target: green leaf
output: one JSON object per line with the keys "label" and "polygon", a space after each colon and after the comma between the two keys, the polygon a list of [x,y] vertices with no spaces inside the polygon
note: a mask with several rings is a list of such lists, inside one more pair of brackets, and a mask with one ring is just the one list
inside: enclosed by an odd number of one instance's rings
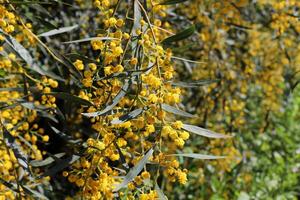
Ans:
{"label": "green leaf", "polygon": [[68,58],[61,54],[57,51],[53,49],[50,50],[55,54],[55,55],[58,59],[59,57],[59,62],[65,66],[71,73],[73,75],[79,80],[83,79],[82,78],[82,74],[81,73]]}
{"label": "green leaf", "polygon": [[170,43],[182,40],[192,35],[195,31],[195,27],[193,24],[192,26],[180,32],[175,35],[169,37],[165,39],[161,42],[164,45],[166,45]]}
{"label": "green leaf", "polygon": [[57,119],[52,115],[46,112],[48,108],[44,106],[40,105],[36,105],[32,102],[19,102],[19,104],[26,108],[30,110],[36,110],[39,114],[39,116],[47,118],[55,122],[56,123],[58,123]]}
{"label": "green leaf", "polygon": [[129,81],[127,80],[126,79],[125,83],[119,92],[114,99],[113,99],[111,104],[106,106],[102,111],[95,112],[89,113],[83,113],[81,114],[87,117],[94,117],[106,114],[108,112],[113,109],[126,94],[126,92],[128,89],[129,85]]}
{"label": "green leaf", "polygon": [[199,135],[210,138],[231,138],[232,136],[225,135],[217,133],[214,132],[203,128],[199,127],[193,125],[183,124],[182,130],[183,129],[189,132],[194,133],[198,135]]}
{"label": "green leaf", "polygon": [[38,197],[36,198],[41,199],[48,200],[48,198],[39,192],[36,191],[31,189],[31,188],[27,186],[21,185],[21,186],[25,192],[26,193],[33,196]]}
{"label": "green leaf", "polygon": [[51,95],[57,98],[65,100],[72,103],[76,103],[82,105],[92,106],[94,105],[90,102],[77,96],[72,95],[68,93],[62,92],[53,92],[49,93],[45,93],[45,95]]}
{"label": "green leaf", "polygon": [[64,42],[62,43],[65,44],[78,43],[91,41],[94,40],[119,40],[118,38],[106,37],[89,37],[91,38],[87,38],[76,40]]}
{"label": "green leaf", "polygon": [[189,0],[167,0],[159,4],[162,5],[170,5],[180,3],[182,3]]}
{"label": "green leaf", "polygon": [[160,188],[156,182],[155,185],[155,189],[158,195],[159,200],[168,200],[167,196],[166,196]]}
{"label": "green leaf", "polygon": [[111,124],[120,124],[135,118],[143,112],[143,108],[138,108],[140,109],[137,109],[129,113],[122,116],[117,119],[113,119],[111,122]]}
{"label": "green leaf", "polygon": [[60,160],[60,162],[56,163],[57,164],[47,170],[42,176],[42,177],[51,176],[64,169],[69,166],[81,157],[77,155],[72,155],[64,159]]}
{"label": "green leaf", "polygon": [[81,55],[78,53],[68,53],[70,54],[66,54],[64,55],[72,60],[74,60],[78,59],[82,60],[86,62],[95,63],[99,63],[99,62],[88,57],[83,55]]}
{"label": "green leaf", "polygon": [[27,63],[28,68],[42,75],[45,75],[57,80],[64,81],[64,79],[62,78],[50,71],[47,71],[41,68],[35,63],[34,64],[33,59],[28,50],[22,46],[19,42],[11,36],[7,34],[0,28],[0,32],[2,32],[5,36],[5,40],[8,45],[17,53],[17,55]]}
{"label": "green leaf", "polygon": [[14,137],[11,135],[7,129],[3,127],[3,129],[2,127],[3,133],[4,141],[7,147],[12,150],[20,166],[24,168],[27,172],[31,173],[29,168],[28,161],[26,155],[22,152],[20,147],[19,146],[16,142]]}
{"label": "green leaf", "polygon": [[5,36],[5,40],[6,42],[19,56],[20,57],[30,66],[33,64],[33,59],[28,51],[16,40],[11,36],[7,34],[0,28],[0,32],[2,32]]}
{"label": "green leaf", "polygon": [[38,1],[9,1],[9,3],[14,4],[48,4],[49,5],[53,3],[42,1],[44,2]]}
{"label": "green leaf", "polygon": [[178,109],[172,106],[166,104],[162,104],[162,109],[170,113],[181,116],[186,117],[192,118],[195,117],[195,116],[191,114],[184,111]]}
{"label": "green leaf", "polygon": [[0,183],[2,184],[11,190],[15,192],[19,192],[17,189],[17,185],[12,183],[10,183],[0,177]]}
{"label": "green leaf", "polygon": [[30,162],[30,166],[35,167],[40,167],[48,165],[54,162],[56,160],[52,157],[59,158],[60,158],[64,156],[66,154],[64,153],[59,153],[57,154],[56,154],[43,160],[34,160]]}
{"label": "green leaf", "polygon": [[59,130],[52,126],[49,127],[56,133],[54,134],[56,134],[61,138],[67,142],[68,143],[76,144],[77,143],[83,140],[80,139],[74,140],[71,136],[67,135]]}
{"label": "green leaf", "polygon": [[6,76],[7,74],[7,72],[2,69],[0,69],[0,77],[2,78]]}
{"label": "green leaf", "polygon": [[47,37],[63,33],[72,31],[73,30],[79,27],[78,25],[72,25],[74,26],[64,27],[63,27],[49,31],[38,35],[40,37]]}
{"label": "green leaf", "polygon": [[146,164],[150,157],[151,156],[152,156],[154,150],[151,148],[137,164],[132,168],[130,170],[126,176],[125,177],[123,181],[118,185],[116,187],[114,190],[114,192],[118,191],[122,188],[127,186],[127,184],[133,180],[142,170]]}
{"label": "green leaf", "polygon": [[222,159],[226,158],[226,156],[222,156],[206,155],[194,153],[184,153],[180,154],[172,154],[168,156],[179,156],[192,158],[199,159],[207,160],[218,159]]}
{"label": "green leaf", "polygon": [[11,88],[7,87],[9,88],[0,88],[0,91],[16,91],[20,92],[24,91],[24,88]]}
{"label": "green leaf", "polygon": [[218,82],[220,80],[198,80],[200,81],[186,82],[173,82],[172,85],[175,86],[187,88],[195,88],[197,87],[206,85]]}

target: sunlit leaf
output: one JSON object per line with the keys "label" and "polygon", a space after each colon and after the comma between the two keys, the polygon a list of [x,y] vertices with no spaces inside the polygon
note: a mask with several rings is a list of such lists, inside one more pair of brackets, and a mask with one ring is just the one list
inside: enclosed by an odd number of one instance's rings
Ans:
{"label": "sunlit leaf", "polygon": [[43,160],[35,160],[30,162],[30,166],[35,167],[40,167],[48,165],[54,162],[56,160],[52,157],[60,158],[64,156],[66,154],[64,153],[60,153],[56,154]]}
{"label": "sunlit leaf", "polygon": [[152,156],[154,150],[151,148],[137,164],[132,168],[130,170],[126,176],[125,177],[123,181],[118,185],[116,187],[114,190],[115,192],[120,190],[121,188],[126,187],[128,183],[132,181],[142,170],[146,164],[150,157],[151,156]]}
{"label": "sunlit leaf", "polygon": [[210,138],[231,138],[232,136],[225,135],[217,133],[214,132],[197,126],[185,124],[184,123],[182,129],[183,129],[189,132],[194,133],[198,135],[199,135]]}
{"label": "sunlit leaf", "polygon": [[107,105],[102,111],[87,113],[83,113],[81,114],[87,117],[94,117],[106,114],[108,112],[113,109],[126,94],[126,92],[129,86],[129,81],[127,80],[126,79],[125,83],[119,92],[112,101],[110,105]]}
{"label": "sunlit leaf", "polygon": [[63,27],[49,31],[38,35],[40,37],[47,37],[63,33],[72,31],[73,30],[79,27],[78,25],[72,25],[74,26],[64,27]]}
{"label": "sunlit leaf", "polygon": [[225,156],[220,156],[208,155],[193,153],[184,153],[180,154],[172,154],[169,156],[179,156],[192,158],[197,159],[210,160],[219,159],[223,159],[227,157]]}
{"label": "sunlit leaf", "polygon": [[194,88],[207,85],[218,82],[218,80],[198,80],[200,81],[186,82],[173,82],[172,85],[175,86],[189,88]]}
{"label": "sunlit leaf", "polygon": [[33,196],[37,197],[39,199],[48,200],[48,198],[44,195],[37,191],[30,188],[30,187],[23,185],[22,186],[22,187],[25,192],[26,193]]}
{"label": "sunlit leaf", "polygon": [[159,200],[168,200],[167,196],[166,196],[160,188],[156,182],[155,185],[155,189],[158,195]]}
{"label": "sunlit leaf", "polygon": [[189,117],[190,118],[195,117],[195,116],[191,114],[184,111],[178,109],[174,107],[167,104],[162,104],[162,109],[170,113],[181,116],[185,117]]}

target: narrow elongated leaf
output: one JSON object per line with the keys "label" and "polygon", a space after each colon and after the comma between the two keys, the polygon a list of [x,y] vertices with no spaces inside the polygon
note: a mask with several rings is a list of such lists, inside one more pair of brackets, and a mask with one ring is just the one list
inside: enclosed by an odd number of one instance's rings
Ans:
{"label": "narrow elongated leaf", "polygon": [[23,185],[21,185],[21,186],[25,192],[26,193],[30,195],[30,196],[34,196],[38,198],[39,199],[48,200],[48,198],[44,195],[34,190],[27,186]]}
{"label": "narrow elongated leaf", "polygon": [[207,155],[195,153],[184,153],[180,154],[172,154],[169,156],[179,156],[192,158],[199,159],[208,160],[219,159],[223,159],[227,157],[225,156],[221,156]]}
{"label": "narrow elongated leaf", "polygon": [[[52,157],[49,157],[43,160],[35,160],[30,162],[30,165],[33,167],[40,167],[48,165],[54,162],[56,160]],[[66,154],[64,153],[59,153],[52,156],[55,156],[53,157],[60,158],[62,157]]]}
{"label": "narrow elongated leaf", "polygon": [[119,40],[118,38],[108,37],[89,37],[91,38],[86,38],[82,39],[69,41],[65,42],[62,43],[66,44],[77,43],[86,42],[94,40]]}
{"label": "narrow elongated leaf", "polygon": [[81,55],[78,53],[68,53],[70,54],[66,54],[64,55],[72,60],[80,59],[81,60],[87,62],[95,63],[99,63],[99,62],[88,57],[83,55]]}
{"label": "narrow elongated leaf", "polygon": [[166,196],[160,188],[157,183],[155,185],[155,189],[158,195],[159,200],[168,200],[167,196]]}
{"label": "narrow elongated leaf", "polygon": [[188,82],[173,82],[172,85],[175,86],[183,87],[188,88],[193,88],[206,85],[211,84],[219,81],[217,80],[198,80],[200,81]]}
{"label": "narrow elongated leaf", "polygon": [[65,134],[65,133],[62,132],[55,128],[56,127],[50,126],[51,129],[60,137],[64,140],[69,143],[75,144],[83,140],[80,139],[76,140],[75,140],[70,136]]}
{"label": "narrow elongated leaf", "polygon": [[40,67],[35,63],[34,62],[32,57],[28,50],[21,45],[16,39],[11,36],[7,34],[0,28],[0,32],[2,32],[5,36],[5,40],[8,45],[13,49],[20,58],[26,62],[30,70],[36,71],[38,73],[42,75],[46,75],[52,78],[57,80],[64,81],[64,79],[50,71],[46,70],[45,70]]}
{"label": "narrow elongated leaf", "polygon": [[18,144],[15,141],[15,139],[9,132],[6,128],[1,129],[3,130],[4,141],[7,147],[11,149],[13,152],[20,166],[23,167],[26,171],[30,173],[30,171],[28,163],[27,158],[20,148]]}
{"label": "narrow elongated leaf", "polygon": [[129,113],[122,116],[117,119],[112,120],[111,123],[112,124],[120,124],[135,118],[143,112],[143,110],[144,109],[140,108],[138,109],[137,109]]}
{"label": "narrow elongated leaf", "polygon": [[81,80],[82,78],[82,74],[80,72],[69,59],[60,53],[60,52],[53,49],[51,49],[51,50],[55,56],[59,59],[59,62],[65,66],[78,80]]}
{"label": "narrow elongated leaf", "polygon": [[162,44],[167,44],[178,41],[182,40],[192,35],[195,31],[195,27],[194,25],[180,32],[175,35],[171,36],[167,38],[162,41]]}
{"label": "narrow elongated leaf", "polygon": [[170,113],[181,116],[188,117],[190,118],[195,117],[195,116],[191,114],[184,111],[178,109],[174,107],[167,104],[162,104],[162,109]]}
{"label": "narrow elongated leaf", "polygon": [[51,95],[57,98],[65,100],[71,102],[71,103],[75,103],[83,105],[91,106],[94,105],[90,102],[77,96],[69,94],[70,93],[60,92],[52,92],[50,93],[44,93],[47,95]]}
{"label": "narrow elongated leaf", "polygon": [[214,132],[197,126],[185,124],[183,124],[182,129],[183,129],[189,132],[194,133],[198,135],[199,135],[210,138],[231,138],[232,136],[225,135],[217,133]]}
{"label": "narrow elongated leaf", "polygon": [[16,91],[20,92],[24,91],[24,88],[11,88],[7,87],[9,88],[0,88],[0,92],[3,91]]}
{"label": "narrow elongated leaf", "polygon": [[34,1],[11,1],[8,3],[15,4],[53,4],[49,2]]}
{"label": "narrow elongated leaf", "polygon": [[11,36],[7,34],[0,28],[0,32],[4,34],[5,36],[5,40],[8,45],[25,61],[28,65],[29,66],[31,66],[33,62],[33,59],[28,51],[16,40]]}
{"label": "narrow elongated leaf", "polygon": [[142,18],[141,9],[138,3],[138,0],[134,0],[133,8],[134,12],[134,16],[132,17],[134,17],[133,28],[133,36],[137,36],[136,31],[136,30],[141,28],[141,24],[140,22]]}
{"label": "narrow elongated leaf", "polygon": [[87,117],[93,117],[100,116],[105,114],[111,110],[118,104],[122,97],[124,97],[126,95],[126,91],[128,90],[129,85],[129,81],[127,80],[126,79],[125,83],[119,92],[114,99],[113,99],[111,104],[107,106],[106,107],[106,108],[101,111],[89,113],[83,113],[81,114]]}
{"label": "narrow elongated leaf", "polygon": [[63,159],[58,163],[52,167],[47,170],[42,176],[42,177],[51,176],[55,174],[60,171],[69,166],[81,157],[77,155],[72,155],[68,157],[64,159]]}
{"label": "narrow elongated leaf", "polygon": [[47,118],[55,122],[55,123],[59,123],[58,122],[54,115],[48,113],[47,110],[50,109],[46,107],[41,105],[36,105],[32,102],[19,102],[20,104],[21,105],[26,108],[32,110],[36,110],[39,114],[39,116]]}
{"label": "narrow elongated leaf", "polygon": [[19,192],[17,189],[17,185],[12,183],[10,183],[0,177],[0,183],[2,184],[11,190],[15,192]]}
{"label": "narrow elongated leaf", "polygon": [[64,27],[63,27],[49,31],[38,35],[40,37],[46,37],[55,35],[67,32],[69,32],[79,27],[77,26],[79,25],[72,25],[74,26]]}
{"label": "narrow elongated leaf", "polygon": [[114,190],[115,192],[120,190],[121,188],[126,187],[128,183],[132,181],[142,170],[146,164],[150,157],[151,156],[152,156],[154,150],[151,148],[137,164],[132,168],[131,169],[125,177],[123,181],[118,185],[116,187]]}
{"label": "narrow elongated leaf", "polygon": [[167,1],[163,1],[163,2],[159,4],[162,5],[170,5],[180,3],[182,3],[189,0],[165,0]]}

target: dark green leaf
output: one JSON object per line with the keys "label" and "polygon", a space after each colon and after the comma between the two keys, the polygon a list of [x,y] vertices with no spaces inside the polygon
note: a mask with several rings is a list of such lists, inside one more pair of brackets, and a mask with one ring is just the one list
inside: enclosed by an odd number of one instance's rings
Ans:
{"label": "dark green leaf", "polygon": [[112,120],[111,123],[112,124],[120,124],[135,118],[143,112],[143,108],[138,108],[140,109],[137,109],[129,113],[122,116],[117,119]]}
{"label": "dark green leaf", "polygon": [[72,60],[74,60],[78,59],[82,60],[86,62],[94,63],[98,63],[98,61],[92,59],[86,56],[81,55],[77,53],[69,53],[71,54],[66,54],[64,55]]}
{"label": "dark green leaf", "polygon": [[15,184],[10,183],[0,177],[0,183],[2,184],[11,190],[15,192],[18,192],[17,187],[17,185]]}
{"label": "dark green leaf", "polygon": [[7,129],[3,127],[3,133],[4,141],[7,147],[11,149],[13,152],[20,166],[24,168],[26,171],[30,173],[30,171],[26,155],[22,152],[18,144],[15,142],[15,138],[11,135]]}
{"label": "dark green leaf", "polygon": [[162,43],[164,45],[174,42],[182,40],[192,35],[195,31],[195,27],[194,25],[180,32],[175,35],[169,37],[163,40]]}
{"label": "dark green leaf", "polygon": [[70,143],[75,144],[81,141],[80,139],[76,140],[74,140],[71,136],[67,135],[64,133],[55,128],[56,127],[51,126],[50,127],[55,133],[56,134],[67,142]]}
{"label": "dark green leaf", "polygon": [[55,165],[47,170],[42,176],[42,177],[51,176],[64,169],[69,166],[81,157],[77,155],[73,155],[71,156],[70,156],[64,159],[60,160],[60,162],[56,163],[55,164]]}
{"label": "dark green leaf", "polygon": [[167,1],[163,1],[163,2],[159,4],[162,5],[170,5],[180,3],[182,3],[189,0],[165,0]]}
{"label": "dark green leaf", "polygon": [[41,105],[36,105],[32,102],[19,102],[19,104],[26,108],[30,110],[36,110],[38,112],[40,117],[44,117],[49,119],[55,122],[56,123],[58,123],[57,119],[52,115],[46,112],[48,111],[46,110],[50,109],[46,107]]}
{"label": "dark green leaf", "polygon": [[0,32],[2,32],[5,36],[5,40],[10,47],[29,65],[27,66],[31,66],[33,63],[33,59],[28,51],[16,40],[11,36],[7,34],[0,28]]}
{"label": "dark green leaf", "polygon": [[0,91],[16,91],[20,92],[24,91],[24,88],[0,88]]}
{"label": "dark green leaf", "polygon": [[57,80],[64,81],[64,79],[62,78],[50,71],[46,70],[43,69],[33,62],[33,59],[28,50],[23,47],[19,42],[11,36],[5,33],[4,33],[2,29],[0,29],[0,33],[1,31],[5,36],[5,40],[8,45],[16,52],[18,56],[24,60],[26,62],[29,69],[33,70],[42,75],[46,75],[52,78]]}
{"label": "dark green leaf", "polygon": [[90,102],[77,96],[72,95],[68,93],[62,92],[53,92],[49,93],[45,93],[45,95],[51,95],[57,98],[65,100],[71,103],[76,103],[82,105],[92,106],[93,104]]}

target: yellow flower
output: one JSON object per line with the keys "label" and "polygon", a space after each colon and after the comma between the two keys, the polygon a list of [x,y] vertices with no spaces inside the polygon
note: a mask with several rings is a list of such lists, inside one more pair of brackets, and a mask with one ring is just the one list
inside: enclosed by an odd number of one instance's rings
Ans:
{"label": "yellow flower", "polygon": [[81,71],[84,70],[84,65],[82,61],[77,59],[74,63],[73,63],[76,68]]}
{"label": "yellow flower", "polygon": [[148,98],[148,100],[152,103],[157,103],[158,99],[159,98],[155,95],[157,94],[150,94]]}

